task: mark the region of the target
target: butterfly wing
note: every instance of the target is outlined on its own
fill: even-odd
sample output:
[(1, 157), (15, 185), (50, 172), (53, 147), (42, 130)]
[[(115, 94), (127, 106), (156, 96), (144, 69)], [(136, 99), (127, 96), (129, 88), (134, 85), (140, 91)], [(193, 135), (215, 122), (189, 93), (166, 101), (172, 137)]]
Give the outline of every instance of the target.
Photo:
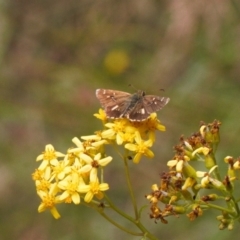
[(136, 105), (127, 116), (131, 121), (143, 121), (147, 119), (151, 113), (155, 112), (161, 109), (169, 102), (170, 98), (156, 96), (154, 95), (146, 95), (141, 98)]
[(145, 95), (143, 99), (143, 104), (145, 108), (146, 111), (150, 114), (154, 112), (158, 111), (164, 107), (170, 100), (170, 98), (165, 97), (161, 97), (153, 95)]
[(146, 111), (144, 104), (144, 98), (140, 98), (142, 99), (139, 99), (134, 108), (130, 110), (128, 114), (125, 116), (131, 121), (140, 122), (145, 120), (149, 117), (150, 113)]
[(107, 89), (97, 89), (96, 91), (96, 95), (101, 105), (104, 109), (106, 114), (109, 118), (121, 118), (122, 116), (123, 111), (126, 109), (126, 105), (131, 97), (131, 94), (130, 94), (126, 92), (119, 91)]

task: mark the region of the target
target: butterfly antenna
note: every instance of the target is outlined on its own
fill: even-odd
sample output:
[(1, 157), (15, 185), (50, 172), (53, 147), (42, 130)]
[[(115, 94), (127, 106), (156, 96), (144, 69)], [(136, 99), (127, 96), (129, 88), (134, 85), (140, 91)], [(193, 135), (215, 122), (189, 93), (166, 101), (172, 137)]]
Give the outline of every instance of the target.
[(128, 86), (133, 88), (133, 89), (137, 91), (138, 89), (135, 88), (132, 84), (128, 84)]

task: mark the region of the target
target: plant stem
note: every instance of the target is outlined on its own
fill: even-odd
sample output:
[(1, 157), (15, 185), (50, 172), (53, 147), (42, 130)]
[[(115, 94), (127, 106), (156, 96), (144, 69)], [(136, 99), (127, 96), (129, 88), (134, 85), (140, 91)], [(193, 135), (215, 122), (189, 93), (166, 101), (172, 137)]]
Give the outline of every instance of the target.
[(134, 210), (135, 214), (135, 218), (138, 219), (139, 217), (137, 206), (136, 200), (134, 195), (131, 182), (130, 177), (129, 169), (128, 165), (128, 161), (126, 157), (124, 159), (124, 166), (126, 177), (126, 179), (129, 191), (131, 198), (132, 203)]

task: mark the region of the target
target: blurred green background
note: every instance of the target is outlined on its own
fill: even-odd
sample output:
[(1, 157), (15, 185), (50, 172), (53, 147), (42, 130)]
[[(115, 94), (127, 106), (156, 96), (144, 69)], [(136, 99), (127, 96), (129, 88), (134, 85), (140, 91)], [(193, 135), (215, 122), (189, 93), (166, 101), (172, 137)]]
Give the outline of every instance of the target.
[[(152, 183), (159, 183), (159, 173), (167, 170), (166, 163), (173, 155), (172, 148), (178, 141), (181, 134), (188, 135), (198, 130), (200, 120), (210, 122), (216, 119), (222, 121), (221, 140), (218, 152), (219, 162), (227, 155), (235, 157), (239, 156), (240, 112), (239, 100), (240, 96), (240, 1), (214, 0), (197, 0), (193, 1), (183, 0), (122, 0), (117, 1), (103, 0), (99, 1), (87, 0), (41, 0), (9, 0), (0, 2), (0, 185), (0, 239), (40, 240), (111, 239), (137, 239), (123, 233), (108, 223), (93, 211), (82, 206), (63, 205), (58, 208), (62, 217), (55, 221), (48, 211), (38, 215), (37, 210), (40, 200), (36, 194), (31, 174), (38, 165), (34, 160), (43, 151), (46, 144), (52, 143), (57, 150), (64, 152), (73, 145), (71, 139), (76, 136), (88, 135), (101, 128), (101, 123), (92, 116), (101, 107), (95, 96), (96, 88), (108, 88), (131, 92), (136, 91), (127, 85), (130, 84), (151, 94), (167, 96), (171, 98), (170, 102), (158, 115), (168, 131), (157, 134), (157, 142), (154, 148), (156, 157), (152, 160), (142, 159), (140, 164), (131, 167), (135, 190), (139, 200), (139, 205), (148, 204), (143, 195), (150, 193)], [(186, 216), (168, 218), (169, 224), (154, 223), (148, 216), (149, 211), (147, 207), (143, 213), (146, 226), (161, 239), (179, 240), (187, 238), (193, 240), (208, 239), (236, 239), (239, 235), (238, 224), (232, 232), (218, 230), (218, 223), (215, 219), (217, 212), (210, 211), (191, 223)], [(114, 198), (118, 205), (129, 213), (133, 212), (126, 192), (122, 165), (117, 156), (108, 168), (106, 179), (110, 184), (109, 195)], [(123, 225), (128, 226), (125, 222), (120, 221)]]

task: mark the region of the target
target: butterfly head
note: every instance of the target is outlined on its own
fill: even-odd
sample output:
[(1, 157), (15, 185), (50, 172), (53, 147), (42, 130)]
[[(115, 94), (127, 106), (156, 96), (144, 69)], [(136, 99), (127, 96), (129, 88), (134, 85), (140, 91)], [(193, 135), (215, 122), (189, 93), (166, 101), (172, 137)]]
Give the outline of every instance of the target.
[(138, 96), (141, 97), (145, 96), (145, 92), (141, 90), (138, 90), (137, 93)]

